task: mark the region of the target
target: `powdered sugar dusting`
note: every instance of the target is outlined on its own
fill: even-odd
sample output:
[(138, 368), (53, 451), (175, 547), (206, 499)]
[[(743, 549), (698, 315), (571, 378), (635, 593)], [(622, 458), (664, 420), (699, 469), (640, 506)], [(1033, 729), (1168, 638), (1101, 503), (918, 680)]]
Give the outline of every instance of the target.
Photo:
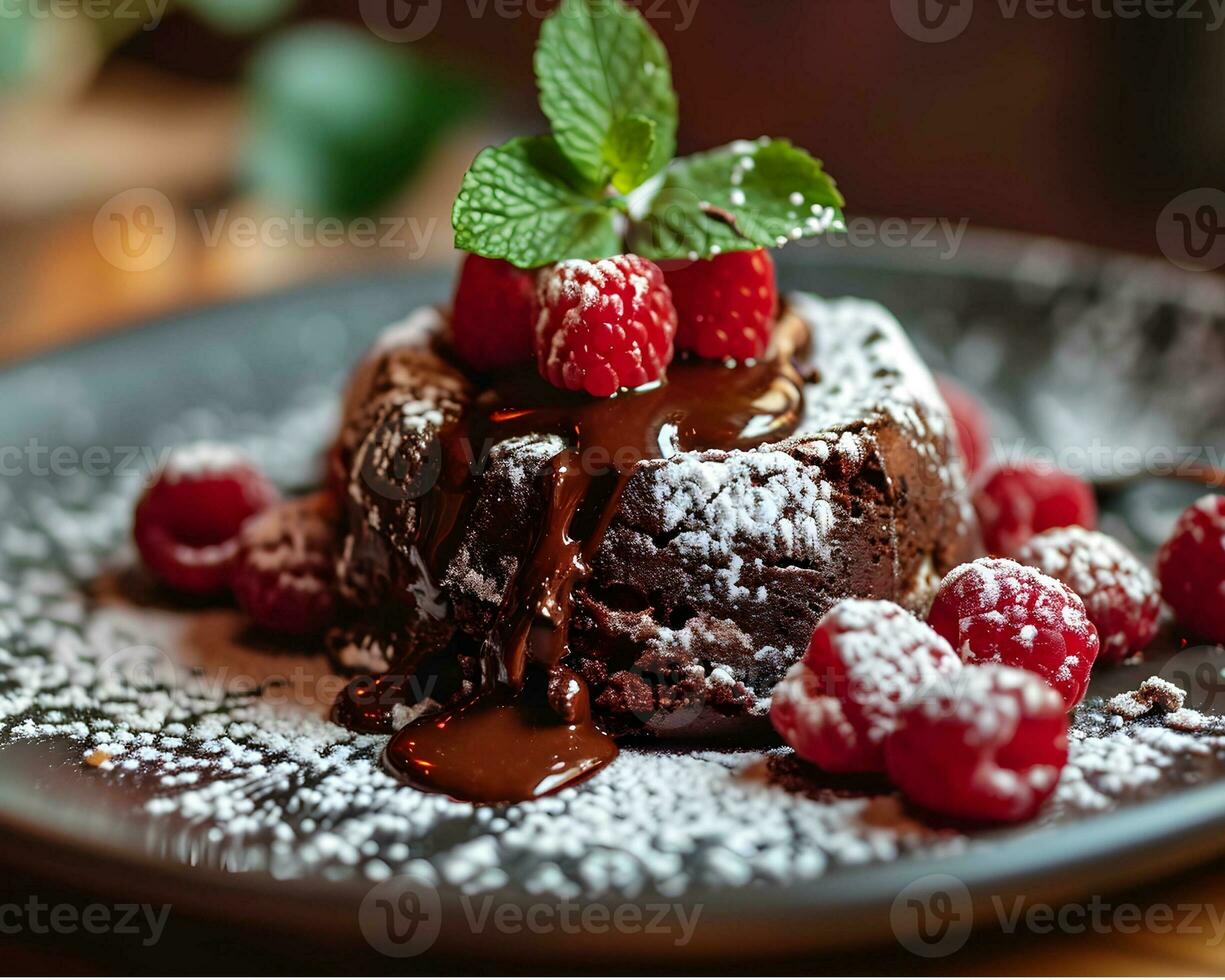
[(834, 682), (866, 724), (867, 740), (878, 745), (896, 728), (901, 707), (925, 695), (927, 690), (944, 684), (961, 670), (961, 661), (943, 638), (893, 602), (850, 600), (839, 603), (820, 623), (807, 659), (813, 669), (830, 671)]
[(964, 660), (1008, 663), (1036, 671), (1064, 693), (1070, 707), (1080, 700), (1099, 647), (1097, 632), (1089, 620), (1083, 602), (1062, 582), (1008, 559), (980, 559), (954, 569), (944, 581), (930, 617), (937, 630), (959, 645)]
[(1018, 559), (1067, 584), (1084, 602), (1090, 618), (1099, 629), (1103, 655), (1109, 660), (1120, 660), (1143, 649), (1153, 638), (1161, 608), (1160, 592), (1155, 578), (1145, 565), (1115, 538), (1079, 527), (1053, 529), (1033, 538), (1018, 552)]
[[(378, 761), (383, 739), (354, 735), (326, 721), (323, 700), (288, 702), (259, 681), (298, 672), (327, 677), (323, 659), (228, 649), (221, 664), (158, 630), (156, 610), (127, 611), (120, 618), (90, 590), (102, 573), (129, 567), (134, 559), (125, 541), (139, 479), (49, 481), (15, 498), (12, 486), (0, 487), (5, 517), (0, 549), (0, 742), (52, 739), (81, 761), (81, 780), (96, 781), (97, 793), (130, 792), (140, 803), (149, 841), (170, 859), (242, 870), (266, 869), (281, 877), (377, 878), (403, 873), (472, 893), (516, 885), (533, 894), (575, 898), (656, 890), (674, 896), (703, 885), (727, 889), (811, 882), (834, 870), (994, 846), (1032, 828), (979, 836), (930, 825), (891, 793), (830, 788), (783, 750), (658, 753), (632, 747), (593, 781), (543, 800), (508, 808), (474, 807), (407, 789), (384, 775)], [(1197, 735), (1171, 729), (1194, 720), (1188, 710), (1115, 725), (1097, 702), (1080, 708), (1071, 736), (1071, 760), (1038, 825), (1063, 824), (1225, 776), (1225, 732), (1219, 719), (1200, 717)], [(178, 437), (233, 440), (285, 485), (303, 485), (333, 430), (334, 404), (327, 393), (311, 389), (292, 412), (268, 421), (197, 412), (172, 427)], [(185, 614), (183, 622), (197, 634), (203, 621), (221, 618), (219, 636), (237, 633), (237, 617), (222, 610)], [(783, 667), (797, 651), (762, 649), (753, 655)], [(696, 630), (676, 630), (673, 642), (700, 643)], [(254, 681), (234, 684), (235, 667)]]
[(1158, 676), (1152, 676), (1146, 680), (1134, 691), (1121, 693), (1110, 699), (1106, 705), (1106, 710), (1127, 720), (1133, 720), (1147, 714), (1156, 708), (1169, 713), (1177, 713), (1183, 710), (1186, 696), (1186, 692), (1174, 684)]
[(201, 441), (173, 447), (167, 455), (162, 470), (162, 477), (169, 482), (175, 482), (182, 479), (229, 472), (237, 467), (249, 463), (249, 458), (233, 446), (223, 442), (211, 441)]

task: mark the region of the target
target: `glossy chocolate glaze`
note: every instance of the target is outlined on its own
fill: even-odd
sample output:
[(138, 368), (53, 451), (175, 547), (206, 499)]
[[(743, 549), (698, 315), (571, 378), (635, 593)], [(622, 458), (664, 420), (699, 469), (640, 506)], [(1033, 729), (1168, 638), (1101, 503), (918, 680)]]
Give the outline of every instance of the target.
[[(692, 451), (748, 449), (792, 435), (802, 419), (804, 382), (793, 362), (809, 338), (800, 319), (788, 315), (780, 321), (769, 356), (759, 362), (735, 366), (701, 361), (677, 361), (666, 381), (605, 400), (559, 391), (528, 370), (500, 380), (477, 397), (461, 419), (441, 432), (438, 480), (419, 500), (419, 530), (410, 560), (416, 577), (409, 587), (420, 611), (427, 616), (446, 617), (448, 604), (440, 583), (459, 542), (492, 446), (525, 435), (559, 435), (566, 444), (545, 469), (546, 510), (532, 541), (528, 542), (483, 648), (484, 684), (473, 701), (410, 725), (393, 737), (384, 756), (389, 767), (411, 784), (475, 802), (505, 802), (533, 798), (585, 778), (616, 756), (615, 744), (594, 725), (584, 682), (560, 663), (567, 652), (573, 588), (591, 573), (591, 564), (618, 509), (621, 493), (637, 464)], [(385, 679), (358, 678), (341, 697), (335, 716), (345, 724), (367, 731), (385, 730), (396, 686), (415, 666), (402, 663)]]

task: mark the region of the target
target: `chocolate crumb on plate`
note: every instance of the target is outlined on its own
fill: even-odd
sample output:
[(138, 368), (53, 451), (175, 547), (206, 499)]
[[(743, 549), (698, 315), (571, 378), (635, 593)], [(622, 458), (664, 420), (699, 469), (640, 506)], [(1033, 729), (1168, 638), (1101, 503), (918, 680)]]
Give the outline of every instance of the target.
[(1151, 704), (1162, 709), (1167, 712), (1178, 712), (1183, 708), (1186, 696), (1186, 692), (1173, 683), (1158, 676), (1152, 676), (1140, 685), (1137, 692), (1140, 698), (1146, 700)]
[(1146, 680), (1135, 691), (1120, 693), (1109, 700), (1106, 705), (1107, 711), (1128, 720), (1132, 720), (1142, 717), (1157, 707), (1165, 712), (1179, 712), (1183, 707), (1187, 693), (1174, 684), (1154, 674)]
[(1207, 721), (1204, 715), (1197, 711), (1185, 708), (1180, 708), (1169, 713), (1165, 716), (1164, 721), (1167, 727), (1183, 732), (1192, 733), (1199, 732), (1205, 729)]
[(1107, 711), (1126, 720), (1132, 720), (1142, 717), (1152, 710), (1153, 706), (1152, 702), (1139, 696), (1134, 692), (1125, 692), (1115, 696), (1108, 701), (1106, 706)]

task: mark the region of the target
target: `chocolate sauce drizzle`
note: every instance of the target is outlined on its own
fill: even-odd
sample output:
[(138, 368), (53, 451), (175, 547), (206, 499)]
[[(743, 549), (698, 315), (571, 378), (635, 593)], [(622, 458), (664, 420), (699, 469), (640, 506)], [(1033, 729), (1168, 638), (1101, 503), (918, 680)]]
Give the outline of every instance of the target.
[[(677, 361), (664, 382), (600, 400), (553, 389), (532, 371), (504, 378), (477, 398), (461, 420), (440, 434), (442, 457), (439, 480), (420, 502), (420, 529), (412, 562), (420, 577), (412, 588), (419, 610), (445, 616), (446, 602), (440, 581), (459, 543), (478, 494), (480, 475), (491, 447), (514, 437), (556, 435), (568, 444), (545, 469), (545, 512), (503, 599), (483, 648), (484, 684), (472, 701), (406, 726), (391, 739), (383, 756), (389, 769), (413, 785), (476, 803), (503, 803), (535, 798), (587, 777), (616, 757), (616, 743), (595, 726), (585, 682), (561, 663), (567, 652), (574, 590), (589, 574), (606, 532), (618, 512), (621, 494), (639, 462), (700, 450), (749, 449), (790, 436), (802, 420), (804, 381), (793, 361), (808, 340), (805, 324), (791, 314), (780, 320), (768, 358), (736, 367), (712, 362)], [(339, 711), (337, 715), (363, 726), (378, 727), (375, 713)], [(379, 679), (362, 681), (365, 695), (382, 695)]]

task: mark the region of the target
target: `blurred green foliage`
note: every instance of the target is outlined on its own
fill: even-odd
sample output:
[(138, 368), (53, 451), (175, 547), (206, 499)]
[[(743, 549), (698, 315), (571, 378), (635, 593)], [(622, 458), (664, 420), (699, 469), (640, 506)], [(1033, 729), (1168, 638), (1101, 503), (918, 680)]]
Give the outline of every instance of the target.
[(241, 169), (248, 188), (321, 214), (350, 217), (368, 213), (397, 192), (420, 165), (443, 132), (465, 116), (478, 101), (472, 84), (419, 62), (405, 47), (389, 45), (360, 30), (331, 24), (316, 24), (292, 28), (280, 34), (257, 53), (250, 67), (248, 86), (249, 118)]
[[(389, 44), (357, 28), (321, 23), (276, 29), (251, 57), (245, 91), (249, 123), (236, 168), (246, 189), (319, 216), (354, 217), (370, 213), (406, 185), (445, 131), (471, 112), (479, 102), (477, 88), (468, 80), (420, 61), (406, 47)], [(27, 5), (41, 0), (0, 0), (0, 89), (23, 83), (38, 87), (43, 72), (56, 72), (56, 65), (33, 66), (37, 29), (52, 30), (67, 19), (42, 17), (37, 24)], [(251, 33), (268, 30), (293, 11), (299, 0), (169, 0), (169, 8), (187, 11), (210, 26), (229, 33)], [(111, 17), (90, 16), (91, 33), (100, 52), (109, 51), (144, 23), (110, 0)], [(95, 0), (91, 12), (108, 9)]]
[(87, 26), (100, 58), (138, 30), (156, 29), (162, 16), (177, 9), (190, 11), (199, 20), (220, 31), (238, 34), (262, 31), (283, 19), (297, 7), (298, 0), (164, 0), (158, 3), (134, 3), (129, 0), (79, 0), (75, 6), (73, 0), (0, 0), (0, 88), (23, 82), (38, 83), (37, 72), (56, 72), (56, 64), (36, 65), (36, 47), (56, 28)]
[(28, 71), (31, 59), (33, 25), (24, 12), (24, 6), (15, 6), (7, 10), (0, 18), (0, 87), (17, 82)]
[(297, 7), (297, 0), (179, 0), (180, 6), (191, 11), (212, 27), (232, 33), (247, 33), (265, 29), (291, 13)]

